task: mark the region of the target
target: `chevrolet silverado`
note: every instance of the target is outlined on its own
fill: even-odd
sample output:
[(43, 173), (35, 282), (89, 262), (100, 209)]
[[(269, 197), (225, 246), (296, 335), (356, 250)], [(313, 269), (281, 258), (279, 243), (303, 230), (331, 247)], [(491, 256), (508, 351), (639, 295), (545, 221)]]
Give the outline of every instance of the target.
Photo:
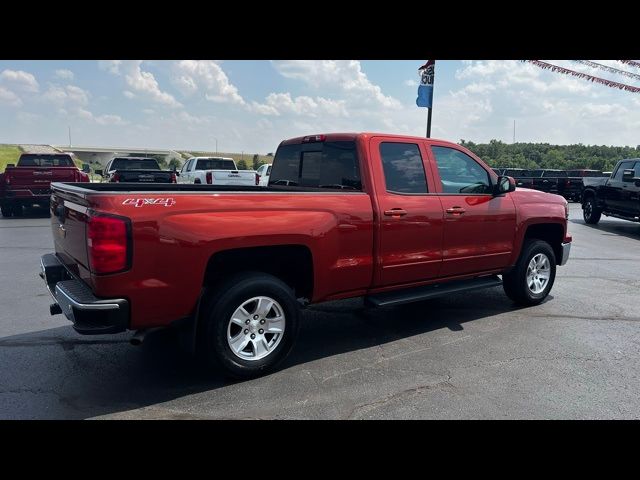
[(513, 178), (496, 175), (490, 167), (463, 146), (441, 140), (373, 133), (336, 133), (295, 138), (281, 142), (276, 152), (268, 186), (246, 186), (55, 183), (51, 204), (55, 252), (41, 257), (41, 275), (55, 301), (50, 307), (51, 314), (64, 313), (80, 334), (99, 334), (136, 330), (138, 337), (150, 329), (176, 325), (208, 366), (219, 366), (229, 375), (246, 378), (265, 373), (285, 358), (294, 344), (305, 304), (362, 296), (369, 307), (389, 306), (472, 290), (502, 285), (507, 296), (520, 305), (537, 305), (547, 297), (554, 283), (556, 267), (567, 262), (572, 240), (567, 230), (568, 202), (560, 196), (515, 187)]

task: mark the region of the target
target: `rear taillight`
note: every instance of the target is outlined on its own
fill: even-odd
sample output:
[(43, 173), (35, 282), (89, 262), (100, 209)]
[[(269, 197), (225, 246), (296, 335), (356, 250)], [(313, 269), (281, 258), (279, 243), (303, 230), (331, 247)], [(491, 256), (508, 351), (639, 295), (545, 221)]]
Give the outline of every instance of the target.
[(212, 184), (212, 172), (208, 171), (210, 172), (206, 172), (206, 183), (208, 184)]
[(111, 179), (112, 182), (119, 182), (120, 180), (120, 174), (118, 173), (114, 173)]
[(171, 183), (177, 183), (177, 179), (176, 174), (172, 172), (171, 175)]
[(129, 268), (130, 250), (129, 243), (130, 233), (130, 220), (120, 217), (99, 215), (89, 217), (87, 225), (87, 243), (89, 266), (92, 273), (97, 274), (106, 274), (119, 272)]
[(260, 179), (260, 175), (256, 173), (255, 176), (255, 185), (259, 185)]

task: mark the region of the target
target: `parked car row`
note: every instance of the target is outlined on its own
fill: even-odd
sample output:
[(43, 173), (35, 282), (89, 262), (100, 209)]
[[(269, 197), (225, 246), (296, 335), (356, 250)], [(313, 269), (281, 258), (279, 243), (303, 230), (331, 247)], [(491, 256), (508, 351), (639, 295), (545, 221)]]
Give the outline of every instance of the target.
[(577, 201), (581, 201), (582, 195), (584, 188), (584, 178), (593, 177), (601, 177), (608, 176), (600, 170), (584, 169), (569, 170), (547, 169), (536, 169), (532, 170), (519, 168), (499, 168), (492, 168), (499, 175), (504, 175), (513, 177), (516, 181), (516, 186), (524, 188), (529, 188), (560, 195), (570, 200)]

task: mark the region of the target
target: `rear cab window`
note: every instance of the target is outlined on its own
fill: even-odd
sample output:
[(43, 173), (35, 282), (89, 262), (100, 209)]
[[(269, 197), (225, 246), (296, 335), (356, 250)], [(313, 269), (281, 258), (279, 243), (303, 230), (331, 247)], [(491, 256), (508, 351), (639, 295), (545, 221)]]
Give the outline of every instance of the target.
[(71, 167), (76, 166), (69, 155), (50, 155), (28, 154), (22, 154), (19, 159), (17, 165), (24, 167)]
[(194, 170), (236, 170), (236, 166), (233, 160), (227, 159), (221, 159), (212, 158), (208, 159), (198, 159)]
[(111, 165), (110, 170), (160, 170), (160, 167), (155, 159), (137, 159), (121, 158), (117, 158), (113, 160)]
[(319, 188), (326, 189), (360, 191), (362, 187), (358, 154), (355, 141), (325, 141), (318, 142), (281, 145), (277, 150), (270, 173), (269, 185)]

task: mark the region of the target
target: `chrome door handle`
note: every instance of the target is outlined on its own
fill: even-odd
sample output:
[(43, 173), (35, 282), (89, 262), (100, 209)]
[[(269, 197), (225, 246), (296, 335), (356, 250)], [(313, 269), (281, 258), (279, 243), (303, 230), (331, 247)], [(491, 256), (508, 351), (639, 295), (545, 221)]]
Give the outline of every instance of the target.
[(398, 208), (392, 208), (394, 209), (386, 210), (384, 211), (384, 215), (389, 216), (397, 217), (407, 215), (407, 213), (404, 209)]
[(446, 213), (454, 215), (460, 215), (465, 213), (466, 211), (464, 208), (460, 207), (452, 207), (447, 209), (446, 208)]

